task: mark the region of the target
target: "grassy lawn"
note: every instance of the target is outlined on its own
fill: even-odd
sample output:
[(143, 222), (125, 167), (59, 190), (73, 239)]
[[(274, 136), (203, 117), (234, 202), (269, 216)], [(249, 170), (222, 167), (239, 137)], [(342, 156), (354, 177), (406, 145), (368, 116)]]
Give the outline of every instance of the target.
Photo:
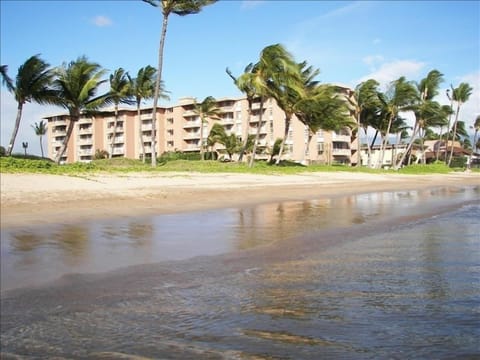
[[(89, 173), (117, 173), (140, 172), (152, 172), (156, 173), (169, 172), (229, 173), (268, 174), (274, 175), (295, 174), (310, 172), (336, 172), (341, 171), (380, 174), (390, 173), (411, 174), (435, 174), (448, 173), (454, 171), (463, 171), (463, 169), (452, 169), (443, 164), (421, 165), (414, 165), (405, 167), (397, 172), (390, 170), (377, 170), (364, 167), (354, 167), (338, 165), (315, 165), (305, 166), (291, 162), (283, 162), (279, 167), (263, 161), (256, 162), (253, 168), (249, 168), (245, 163), (191, 160), (175, 160), (160, 162), (156, 168), (152, 168), (149, 163), (143, 165), (142, 161), (123, 158), (96, 160), (89, 163), (80, 163), (57, 165), (50, 160), (31, 157), (27, 158), (13, 156), (0, 158), (0, 173), (33, 173), (56, 174), (73, 175)], [(479, 168), (471, 171), (480, 172)]]

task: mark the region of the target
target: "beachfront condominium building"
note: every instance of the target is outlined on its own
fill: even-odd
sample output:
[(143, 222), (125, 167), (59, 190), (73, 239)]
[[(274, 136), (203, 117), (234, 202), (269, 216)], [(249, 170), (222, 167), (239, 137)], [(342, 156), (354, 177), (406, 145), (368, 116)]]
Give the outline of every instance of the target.
[[(245, 97), (217, 99), (217, 105), (221, 112), (220, 120), (209, 119), (202, 124), (195, 110), (195, 98), (182, 98), (175, 106), (157, 108), (156, 125), (156, 150), (159, 155), (165, 152), (200, 152), (200, 137), (205, 144), (211, 128), (215, 122), (220, 123), (228, 135), (233, 134), (244, 139), (247, 133), (252, 135), (257, 133), (257, 127), (260, 126), (259, 153), (258, 158), (267, 158), (276, 140), (284, 137), (284, 112), (279, 108), (274, 99), (268, 99), (264, 104), (262, 117), (260, 125), (260, 100), (253, 101), (252, 114), (248, 117), (248, 103)], [(144, 152), (148, 158), (152, 152), (151, 140), (152, 130), (152, 107), (141, 108), (139, 117), (136, 109), (120, 108), (115, 128), (115, 114), (113, 109), (102, 110), (93, 116), (83, 116), (75, 125), (64, 155), (61, 161), (66, 163), (77, 162), (87, 162), (93, 160), (97, 151), (106, 151), (114, 157), (123, 157), (141, 160)], [(352, 131), (347, 128), (334, 132), (320, 130), (314, 134), (309, 134), (308, 128), (294, 116), (286, 139), (285, 150), (281, 158), (300, 162), (356, 164), (358, 158), (357, 149), (357, 139), (352, 136)], [(46, 117), (48, 124), (48, 156), (54, 159), (66, 135), (69, 117), (66, 113)], [(220, 144), (216, 144), (214, 150), (222, 154), (224, 149)], [(203, 137), (201, 133), (203, 126)]]

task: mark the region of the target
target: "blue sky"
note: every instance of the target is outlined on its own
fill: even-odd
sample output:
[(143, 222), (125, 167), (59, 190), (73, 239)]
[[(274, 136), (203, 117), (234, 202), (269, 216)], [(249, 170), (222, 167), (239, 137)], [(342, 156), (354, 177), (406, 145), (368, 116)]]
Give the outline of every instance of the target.
[[(200, 14), (185, 17), (171, 16), (168, 26), (163, 77), (173, 105), (182, 96), (194, 96), (200, 100), (207, 96), (221, 97), (241, 95), (225, 72), (227, 66), (235, 74), (240, 74), (248, 63), (257, 61), (260, 51), (267, 45), (281, 43), (292, 53), (297, 61), (305, 61), (321, 70), (318, 80), (326, 83), (333, 82), (353, 87), (365, 79), (374, 78), (385, 84), (403, 75), (408, 79), (418, 81), (434, 68), (440, 70), (445, 76), (442, 93), (438, 98), (441, 103), (448, 103), (443, 90), (451, 85), (456, 86), (461, 82), (468, 82), (476, 90), (460, 114), (460, 118), (471, 125), (480, 110), (480, 1), (353, 1), (223, 0), (205, 8)], [(0, 0), (0, 62), (9, 66), (9, 76), (14, 77), (19, 66), (30, 56), (38, 53), (53, 66), (74, 60), (83, 54), (110, 71), (122, 66), (134, 76), (139, 68), (148, 65), (156, 67), (161, 19), (160, 11), (139, 0), (67, 1), (40, 1)], [(39, 153), (38, 140), (30, 126), (44, 116), (64, 112), (61, 108), (25, 104), (23, 118), (14, 151), (22, 152), (21, 141), (29, 141), (31, 153)], [(7, 147), (16, 113), (16, 105), (11, 95), (1, 88), (1, 111), (0, 144)]]

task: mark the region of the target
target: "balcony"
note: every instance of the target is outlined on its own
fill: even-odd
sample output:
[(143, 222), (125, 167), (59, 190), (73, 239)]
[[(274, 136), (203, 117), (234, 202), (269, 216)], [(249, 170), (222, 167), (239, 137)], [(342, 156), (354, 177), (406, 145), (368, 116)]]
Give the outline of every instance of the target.
[(183, 117), (194, 117), (198, 115), (194, 112), (196, 111), (190, 110), (188, 110), (183, 113)]
[(200, 127), (200, 123), (202, 122), (198, 121), (187, 121), (183, 126), (183, 128), (193, 128)]
[(221, 124), (224, 125), (233, 125), (235, 124), (235, 120), (232, 118), (224, 118), (221, 120)]
[(349, 135), (337, 135), (337, 134), (333, 132), (332, 135), (332, 141), (342, 142), (346, 142), (350, 143), (351, 139)]
[(188, 144), (188, 145), (184, 147), (184, 151), (199, 151), (200, 149), (201, 148), (197, 145), (193, 144)]
[(153, 116), (153, 113), (149, 113), (147, 114), (141, 114), (140, 117), (141, 120), (152, 120)]
[(78, 152), (79, 155), (84, 156), (89, 156), (93, 155), (93, 149), (89, 148), (91, 149), (80, 149)]
[[(268, 127), (264, 126), (260, 128), (260, 134), (267, 134), (268, 132), (267, 128)], [(257, 133), (257, 128), (250, 128), (249, 130), (249, 134), (252, 135), (256, 135)]]
[(188, 132), (184, 134), (183, 138), (184, 140), (188, 140), (199, 139), (200, 137), (200, 132)]
[(79, 128), (78, 133), (81, 134), (92, 134), (93, 130), (92, 131), (92, 127), (87, 127), (83, 128)]
[(53, 120), (53, 126), (66, 126), (67, 124), (67, 120), (65, 119), (59, 119), (57, 120)]
[(151, 123), (149, 124), (142, 124), (141, 129), (143, 131), (153, 130), (152, 129), (152, 125)]
[(332, 155), (335, 156), (350, 156), (351, 154), (351, 150), (349, 149), (343, 149), (333, 148), (332, 151)]
[(117, 155), (124, 154), (124, 148), (122, 147), (118, 148), (114, 148), (113, 151), (113, 155)]
[(93, 143), (93, 142), (92, 138), (88, 137), (90, 138), (80, 138), (78, 139), (78, 143), (82, 145), (92, 145)]

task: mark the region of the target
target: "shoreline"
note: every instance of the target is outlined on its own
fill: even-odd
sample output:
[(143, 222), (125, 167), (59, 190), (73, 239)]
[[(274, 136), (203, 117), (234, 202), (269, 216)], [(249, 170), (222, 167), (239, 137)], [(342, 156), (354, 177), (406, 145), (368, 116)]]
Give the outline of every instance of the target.
[(333, 173), (306, 173), (294, 175), (263, 175), (224, 173), (220, 174), (182, 173), (162, 173), (94, 174), (83, 177), (37, 174), (0, 174), (1, 186), (1, 228), (10, 228), (43, 224), (72, 223), (97, 219), (117, 218), (147, 215), (156, 215), (246, 206), (264, 203), (332, 197), (374, 192), (412, 190), (416, 190), (446, 186), (480, 186), (480, 174), (472, 173), (459, 173), (427, 175), (375, 174), (340, 172)]

